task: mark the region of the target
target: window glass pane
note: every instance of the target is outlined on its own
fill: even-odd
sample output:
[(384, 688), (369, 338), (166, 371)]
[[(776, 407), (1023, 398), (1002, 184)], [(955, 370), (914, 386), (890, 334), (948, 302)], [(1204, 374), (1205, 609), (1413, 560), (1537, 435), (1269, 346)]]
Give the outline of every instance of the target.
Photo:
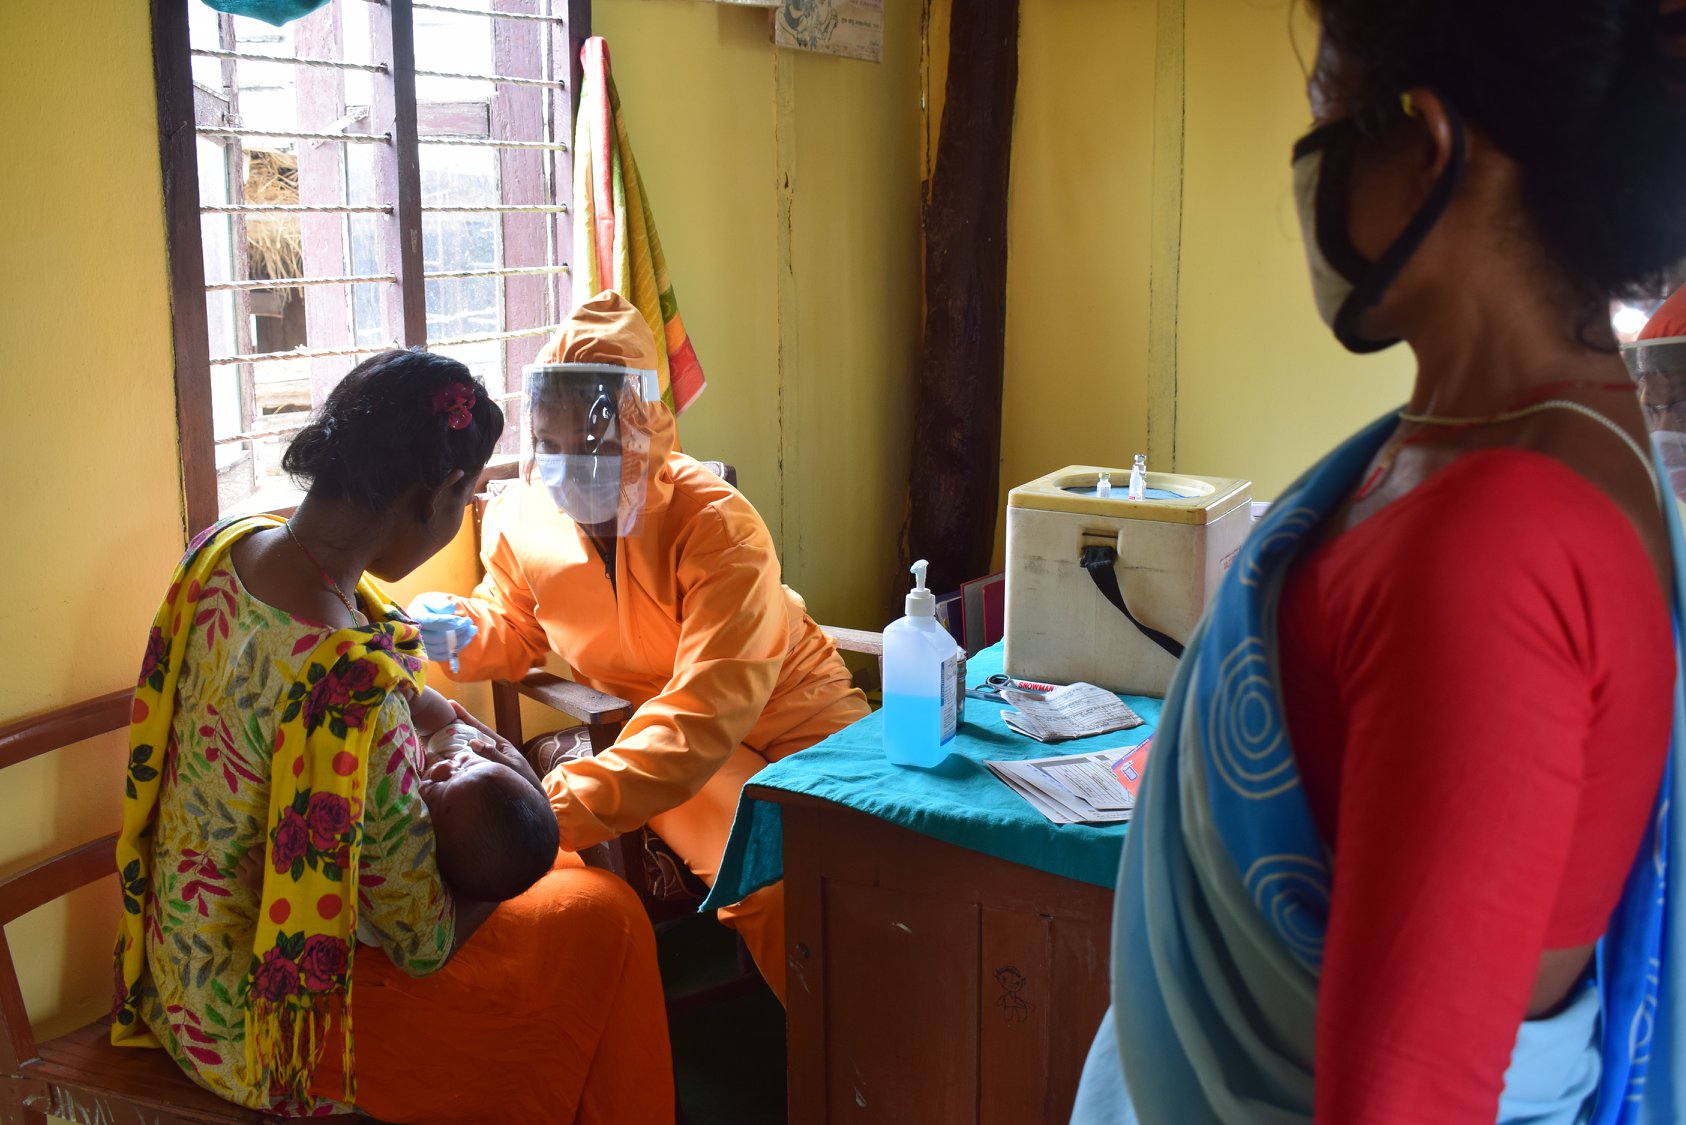
[[(373, 13), (366, 10), (360, 13), (354, 4), (342, 21), (343, 55), (344, 60), (368, 63), (373, 59), (374, 54), (370, 40), (370, 17)], [(373, 100), (372, 75), (366, 71), (347, 70), (345, 74), (345, 98), (348, 105), (359, 106), (370, 106)]]
[[(463, 74), (489, 74), (493, 72), (491, 20), (483, 17), (422, 9), (414, 11), (416, 70)], [(493, 88), (490, 82), (452, 79), (417, 75), (417, 100), (430, 102), (485, 101), (492, 96)], [(451, 0), (452, 6), (490, 11), (490, 0)]]
[[(492, 341), (473, 344), (447, 346), (431, 350), (458, 360), (468, 366), (473, 374), (489, 387), (490, 393), (497, 394), (494, 380), (501, 368), (501, 342)], [(499, 402), (507, 416), (511, 403)], [(510, 428), (510, 422), (506, 417), (506, 430)]]
[[(352, 339), (358, 347), (385, 347), (394, 342), (397, 334), (394, 326), (402, 322), (397, 303), (401, 299), (397, 285), (392, 283), (351, 285)], [(347, 215), (344, 226), (347, 249), (347, 273), (358, 276), (396, 275), (398, 266), (391, 258), (390, 236), (392, 221), (389, 214), (365, 213)], [(350, 206), (390, 206), (390, 201), (383, 200), (378, 180), (377, 157), (382, 155), (373, 145), (356, 145), (347, 147), (344, 198)]]
[[(389, 304), (399, 299), (399, 288), (393, 283), (371, 283), (351, 286), (354, 343), (360, 347), (386, 347), (395, 341), (391, 325), (397, 322), (396, 308), (389, 317)], [(366, 276), (392, 272), (384, 261), (386, 222), (385, 216), (362, 214), (349, 216), (348, 227), (352, 274)]]
[[(191, 45), (195, 48), (218, 49), (218, 27), (219, 13), (205, 5), (198, 3), (189, 3), (188, 10)], [(219, 89), (222, 85), (220, 60), (194, 56), (191, 62), (192, 79), (196, 84), (211, 89)]]
[[(425, 146), (421, 161), (423, 206), (486, 206), (498, 203), (497, 153), (492, 149)], [(496, 269), (500, 264), (499, 223), (495, 213), (439, 213), (423, 215), (424, 268), (429, 273)], [(439, 340), (500, 332), (500, 279), (493, 277), (430, 279), (426, 282), (428, 339)]]

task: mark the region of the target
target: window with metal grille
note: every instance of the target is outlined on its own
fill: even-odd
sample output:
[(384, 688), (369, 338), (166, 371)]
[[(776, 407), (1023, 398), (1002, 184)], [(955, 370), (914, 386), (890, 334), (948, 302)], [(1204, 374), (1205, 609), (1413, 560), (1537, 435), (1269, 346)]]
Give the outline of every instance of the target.
[[(589, 33), (589, 0), (337, 0), (281, 28), (217, 12), (197, 0), (153, 0), (154, 45), (171, 269), (177, 396), (188, 523), (193, 532), (227, 515), (291, 506), (298, 494), (278, 466), (286, 444), (345, 372), (366, 356), (390, 347), (424, 346), (466, 362), (514, 418), (520, 416), (520, 369), (568, 309), (570, 152), (579, 45)], [(510, 426), (499, 453), (515, 454), (519, 426)]]

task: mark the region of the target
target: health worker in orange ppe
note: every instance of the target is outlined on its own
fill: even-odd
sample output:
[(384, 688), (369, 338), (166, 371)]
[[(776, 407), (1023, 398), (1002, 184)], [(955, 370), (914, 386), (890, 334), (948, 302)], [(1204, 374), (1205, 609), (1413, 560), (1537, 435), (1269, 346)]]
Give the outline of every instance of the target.
[[(411, 607), (433, 660), (455, 659), (454, 679), (517, 679), (551, 651), (563, 658), (580, 682), (631, 701), (636, 709), (613, 746), (593, 757), (564, 761), (543, 778), (566, 848), (579, 850), (648, 824), (700, 878), (712, 886), (744, 782), (764, 765), (806, 748), (869, 713), (831, 641), (807, 614), (801, 597), (783, 584), (773, 542), (761, 517), (742, 495), (690, 457), (675, 451), (675, 420), (658, 395), (654, 338), (636, 307), (609, 291), (579, 306), (526, 373), (527, 412), (534, 456), (523, 477), (490, 501), (481, 526), (485, 577), (470, 597), (425, 594)], [(771, 989), (784, 1000), (783, 886), (773, 885), (718, 913), (744, 939)]]

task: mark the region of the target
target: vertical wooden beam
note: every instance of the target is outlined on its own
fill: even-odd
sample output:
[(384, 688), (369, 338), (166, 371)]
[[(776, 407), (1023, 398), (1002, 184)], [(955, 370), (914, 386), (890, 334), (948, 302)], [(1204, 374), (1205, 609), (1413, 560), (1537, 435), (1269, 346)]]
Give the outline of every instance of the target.
[(794, 272), (794, 213), (798, 205), (799, 178), (796, 155), (796, 53), (771, 46), (774, 105), (772, 169), (775, 231), (776, 327), (775, 382), (778, 455), (775, 501), (768, 527), (787, 575), (797, 572), (806, 564), (799, 536), (802, 525), (794, 509), (792, 480), (799, 479), (802, 451), (796, 426), (789, 421), (798, 417), (800, 354), (800, 305)]
[(393, 144), (385, 146), (377, 165), (377, 197), (394, 202), (393, 216), (383, 225), (386, 232), (384, 264), (398, 276), (396, 305), (387, 305), (389, 327), (401, 347), (417, 347), (426, 345), (426, 313), (415, 74), (413, 11), (410, 0), (389, 0), (383, 5), (369, 5), (372, 48), (377, 62), (387, 65), (388, 76), (374, 80), (373, 130), (391, 134)]
[(945, 98), (934, 173), (924, 217), (925, 314), (921, 362), (914, 403), (914, 436), (905, 563), (910, 559), (929, 559), (931, 588), (944, 591), (988, 572), (998, 514), (1006, 302), (1007, 216), (1013, 114), (1017, 74), (1018, 0), (953, 0)]
[[(251, 364), (239, 364), (236, 378), (239, 398), (239, 423), (242, 430), (253, 430), (259, 414), (255, 391), (255, 367)], [(227, 144), (227, 190), (230, 204), (245, 204), (245, 151), (240, 137), (230, 137)], [(235, 279), (251, 279), (247, 217), (242, 213), (229, 216), (233, 273)], [(234, 346), (236, 353), (254, 353), (250, 290), (240, 289), (233, 292), (235, 309)], [(240, 112), (237, 60), (223, 59), (220, 70), (231, 113), (238, 116)], [(219, 45), (223, 51), (239, 51), (232, 15), (219, 15)], [(256, 445), (254, 441), (250, 446), (255, 468)]]
[(1176, 469), (1180, 265), (1185, 135), (1186, 71), (1185, 0), (1157, 0), (1153, 119), (1153, 142), (1150, 226), (1149, 319), (1148, 332), (1149, 368), (1147, 429), (1147, 453), (1149, 469), (1172, 472)]
[[(300, 203), (308, 205), (338, 205), (346, 203), (346, 144), (322, 141), (298, 141), (297, 146)], [(300, 67), (295, 88), (297, 128), (302, 131), (329, 132), (346, 116), (344, 71), (328, 68)], [(342, 285), (317, 285), (302, 289), (309, 344), (312, 349), (341, 348), (353, 344), (349, 287)], [(338, 276), (348, 273), (346, 216), (335, 214), (305, 214), (299, 219), (305, 276)], [(329, 5), (293, 23), (295, 50), (303, 57), (341, 59), (345, 56), (340, 5)], [(348, 367), (348, 356), (309, 359), (312, 408), (319, 408)]]
[(427, 339), (416, 89), (413, 12), (410, 0), (388, 0), (391, 32), (389, 57), (385, 60), (390, 68), (396, 177), (393, 221), (398, 234), (397, 263), (403, 307), (401, 343), (406, 347), (425, 346)]
[[(515, 77), (544, 78), (544, 42), (551, 29), (534, 21), (493, 19), (493, 73)], [(494, 91), (490, 109), (490, 128), (493, 139), (530, 140), (546, 139), (545, 87), (500, 85)], [(550, 265), (553, 254), (551, 216), (544, 213), (507, 213), (500, 216), (501, 266), (528, 267)], [(552, 192), (546, 183), (546, 151), (534, 149), (498, 149), (499, 202), (509, 205), (550, 204)], [(551, 297), (553, 277), (548, 275), (503, 277), (502, 330), (512, 331), (543, 326), (556, 304)], [(506, 340), (502, 347), (503, 392), (520, 391), (522, 366), (532, 361), (543, 339), (529, 336)], [(528, 14), (541, 14), (540, 0), (495, 0), (494, 10)], [(519, 425), (507, 425), (498, 450), (510, 454), (519, 450)]]
[(218, 509), (204, 273), (200, 224), (198, 178), (187, 0), (151, 0), (152, 40), (164, 206), (171, 285), (172, 340), (182, 476), (184, 542), (217, 519)]
[[(569, 204), (568, 215), (554, 218), (552, 230), (557, 264), (571, 264), (573, 260), (573, 181), (575, 156), (572, 147), (575, 138), (583, 76), (581, 49), (592, 33), (591, 0), (547, 0), (552, 11), (564, 13), (565, 23), (559, 28), (553, 24), (553, 70), (557, 77), (565, 77), (567, 89), (552, 101), (551, 117), (557, 135), (550, 138), (568, 144), (568, 149), (551, 151), (552, 182), (555, 201)], [(566, 316), (576, 302), (573, 274), (556, 274), (553, 280), (553, 310), (558, 321)]]

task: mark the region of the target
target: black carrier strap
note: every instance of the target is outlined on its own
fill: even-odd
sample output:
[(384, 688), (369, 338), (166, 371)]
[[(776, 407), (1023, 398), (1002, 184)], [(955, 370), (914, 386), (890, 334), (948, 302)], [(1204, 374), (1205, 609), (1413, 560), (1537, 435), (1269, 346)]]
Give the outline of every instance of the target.
[(1184, 651), (1184, 646), (1163, 632), (1145, 625), (1133, 615), (1123, 599), (1116, 575), (1117, 552), (1112, 546), (1088, 546), (1083, 548), (1081, 565), (1086, 569), (1100, 592), (1144, 635), (1176, 659), (1180, 659)]

